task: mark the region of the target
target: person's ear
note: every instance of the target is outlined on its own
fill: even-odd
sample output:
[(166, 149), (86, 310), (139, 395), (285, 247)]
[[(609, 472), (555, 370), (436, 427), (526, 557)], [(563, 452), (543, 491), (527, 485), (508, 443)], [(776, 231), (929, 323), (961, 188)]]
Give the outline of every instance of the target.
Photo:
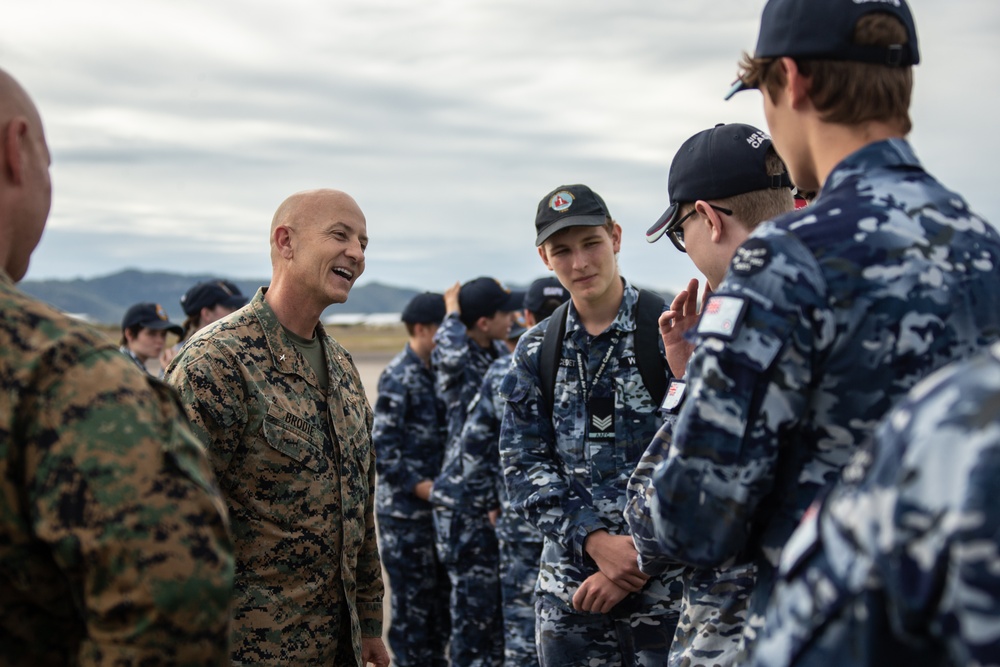
[(622, 230), (619, 224), (615, 223), (611, 233), (611, 238), (613, 246), (613, 252), (617, 254), (620, 252), (620, 246), (621, 242)]
[(698, 200), (695, 204), (696, 209), (703, 224), (707, 226), (710, 238), (713, 243), (717, 244), (723, 239), (725, 221), (721, 218), (720, 214), (706, 202), (702, 200)]
[(24, 181), (24, 150), (27, 139), (28, 129), (27, 120), (19, 116), (9, 121), (3, 132), (3, 147), (4, 175), (12, 184), (21, 185)]
[(795, 60), (788, 57), (784, 57), (780, 59), (780, 64), (785, 74), (785, 79), (784, 94), (788, 96), (792, 109), (802, 109), (810, 100), (808, 93), (811, 85), (811, 77), (807, 76), (801, 72)]
[(537, 247), (537, 249), (539, 256), (548, 270), (553, 271), (553, 268), (550, 263), (545, 248), (544, 243), (542, 245)]
[(292, 238), (293, 230), (285, 225), (279, 225), (274, 229), (273, 236), (274, 244), (281, 256), (286, 259), (290, 259), (294, 253), (292, 247)]

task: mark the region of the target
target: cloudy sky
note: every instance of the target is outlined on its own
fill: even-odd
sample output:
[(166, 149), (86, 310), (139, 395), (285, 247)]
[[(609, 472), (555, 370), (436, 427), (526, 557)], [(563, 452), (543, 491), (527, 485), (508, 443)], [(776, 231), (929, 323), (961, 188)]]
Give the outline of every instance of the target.
[[(676, 289), (696, 270), (666, 242), (648, 245), (642, 234), (665, 208), (668, 164), (683, 139), (720, 121), (764, 125), (759, 93), (745, 93), (723, 103), (741, 50), (753, 50), (762, 0), (696, 2), (633, 0), (441, 0), (425, 4), (406, 0), (144, 0), (35, 0), (19, 3), (0, 25), (0, 64), (22, 82), (39, 104), (53, 155), (54, 203), (48, 227), (26, 278), (98, 277), (127, 267), (238, 277), (268, 276), (267, 233), (272, 212), (288, 193), (315, 187), (338, 187), (354, 195), (367, 216), (371, 242), (361, 283), (375, 281), (435, 290), (483, 274), (522, 284), (546, 272), (533, 248), (533, 216), (539, 198), (562, 183), (585, 182), (601, 193), (625, 231), (621, 262), (624, 275), (645, 286)], [(995, 223), (1000, 222), (996, 70), (1000, 62), (1000, 3), (995, 0), (913, 0), (923, 62), (916, 70), (912, 139), (927, 168)]]

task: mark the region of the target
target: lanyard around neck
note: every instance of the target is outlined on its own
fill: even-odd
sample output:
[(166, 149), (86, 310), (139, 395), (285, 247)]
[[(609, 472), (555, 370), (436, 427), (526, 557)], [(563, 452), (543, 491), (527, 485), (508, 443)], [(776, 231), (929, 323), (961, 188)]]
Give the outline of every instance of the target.
[(582, 354), (578, 349), (576, 353), (577, 363), (584, 404), (589, 404), (591, 391), (592, 387), (596, 386), (606, 367), (616, 349), (621, 338), (621, 332), (616, 332), (612, 337), (609, 347), (602, 360), (591, 382), (588, 382), (587, 375), (587, 366), (584, 365)]

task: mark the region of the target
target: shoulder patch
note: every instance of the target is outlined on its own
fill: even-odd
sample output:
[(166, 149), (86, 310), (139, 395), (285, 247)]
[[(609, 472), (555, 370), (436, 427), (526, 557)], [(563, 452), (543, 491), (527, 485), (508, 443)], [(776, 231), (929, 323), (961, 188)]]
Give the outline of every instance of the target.
[(766, 241), (756, 238), (751, 238), (744, 242), (736, 251), (731, 262), (730, 269), (734, 274), (744, 276), (754, 275), (770, 264), (772, 257), (770, 247)]
[(724, 295), (714, 295), (709, 298), (696, 329), (699, 334), (716, 336), (729, 341), (734, 337), (748, 305), (747, 299), (743, 297)]

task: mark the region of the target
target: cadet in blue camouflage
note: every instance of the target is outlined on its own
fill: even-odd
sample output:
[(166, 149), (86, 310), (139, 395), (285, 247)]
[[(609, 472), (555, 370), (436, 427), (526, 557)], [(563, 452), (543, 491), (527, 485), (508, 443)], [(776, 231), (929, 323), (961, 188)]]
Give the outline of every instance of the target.
[(538, 324), (520, 338), (511, 368), (500, 388), (506, 404), (502, 418), (500, 452), (511, 505), (545, 536), (536, 591), (536, 638), (540, 665), (661, 665), (665, 663), (677, 619), (680, 597), (679, 567), (650, 578), (639, 571), (636, 552), (623, 517), (627, 480), (661, 419), (637, 367), (634, 337), (638, 291), (620, 277), (615, 256), (620, 248), (621, 227), (612, 220), (602, 199), (585, 185), (560, 186), (540, 202), (536, 219), (540, 256), (572, 295), (556, 371), (551, 413), (543, 403), (539, 364), (541, 344), (554, 316)]
[(785, 548), (761, 638), (755, 644), (754, 666), (802, 665), (1000, 665), (1000, 538), (1000, 343), (991, 350), (971, 360), (950, 366), (918, 385), (879, 427), (874, 448), (859, 452), (844, 470), (840, 482), (818, 507), (811, 508)]
[(498, 556), (500, 592), (502, 605), (504, 666), (519, 667), (536, 662), (534, 592), (542, 546), (542, 535), (511, 509), (504, 484), (499, 455), (500, 420), (504, 404), (499, 393), (500, 384), (510, 368), (512, 356), (508, 355), (493, 362), (487, 371), (480, 390), (474, 398), (461, 435), (462, 478), (464, 482), (459, 500), (460, 507), (473, 506), (489, 510), (500, 506), (495, 528), (499, 551)]
[[(871, 446), (875, 424), (915, 383), (948, 362), (966, 357), (1000, 337), (1000, 235), (955, 193), (944, 188), (924, 170), (904, 137), (909, 130), (910, 64), (916, 61), (916, 36), (906, 3), (855, 3), (848, 0), (771, 0), (765, 9), (756, 57), (749, 60), (739, 86), (761, 87), (773, 142), (799, 188), (821, 190), (811, 206), (761, 225), (738, 250), (719, 289), (707, 303), (696, 330), (697, 347), (688, 368), (686, 398), (675, 425), (665, 424), (654, 443), (667, 457), (655, 472), (650, 506), (660, 546), (667, 557), (704, 568), (753, 558), (758, 569), (744, 641), (749, 648), (761, 624), (782, 548), (817, 493), (835, 480), (854, 452)], [(866, 96), (827, 94), (828, 109), (808, 95), (821, 87), (820, 74), (806, 74), (794, 57), (826, 58), (823, 67), (873, 66), (849, 60), (856, 55), (883, 57), (879, 81), (895, 90), (868, 109), (853, 107)], [(870, 114), (856, 125), (824, 121), (832, 113)], [(856, 23), (860, 34), (872, 37), (870, 44), (853, 44)], [(831, 47), (827, 53), (809, 53), (818, 41)], [(876, 79), (856, 74), (859, 86)]]
[(496, 498), (484, 499), (482, 504), (464, 505), (460, 503), (465, 483), (462, 474), (461, 436), (470, 405), (478, 392), (487, 369), (494, 360), (510, 354), (504, 343), (511, 326), (513, 312), (520, 307), (523, 294), (513, 293), (491, 278), (482, 277), (450, 288), (445, 293), (447, 317), (435, 336), (436, 345), (432, 354), (432, 366), (436, 374), (438, 394), (446, 403), (448, 418), (448, 442), (441, 471), (435, 480), (431, 496), (439, 556), (446, 565), (451, 585), (451, 638), (449, 644), (449, 657), (455, 667), (477, 667), (503, 664), (502, 624), (499, 582), (499, 555), (496, 534), (487, 514), (497, 506)]
[(434, 530), (428, 496), (432, 480), (440, 471), (445, 444), (446, 428), (443, 404), (437, 397), (429, 364), (434, 335), (445, 313), (443, 295), (426, 293), (415, 296), (401, 314), (410, 336), (407, 345), (390, 363), (380, 376), (374, 414), (373, 439), (377, 467), (376, 511), (382, 562), (389, 579), (391, 618), (388, 640), (394, 664), (400, 667), (446, 667), (445, 650), (449, 635), (449, 583), (446, 571), (438, 558), (434, 544)]
[(174, 391), (138, 370), (104, 334), (22, 293), (14, 284), (23, 277), (44, 228), (50, 204), (49, 156), (39, 114), (24, 89), (0, 70), (0, 126), (6, 139), (0, 160), (0, 374), (4, 388), (0, 402), (0, 663), (8, 667), (116, 666), (220, 666), (228, 664), (229, 607), (234, 559), (223, 504), (202, 446), (193, 435)]
[[(721, 124), (693, 135), (681, 145), (672, 161), (668, 181), (670, 207), (647, 232), (646, 241), (653, 242), (666, 235), (678, 251), (688, 254), (706, 280), (703, 302), (722, 283), (726, 269), (738, 247), (761, 222), (794, 209), (794, 201), (785, 165), (777, 155), (768, 136), (756, 127), (736, 123)], [(747, 607), (757, 571), (752, 561), (728, 563), (718, 568), (686, 568), (683, 573), (684, 591), (680, 617), (667, 664), (671, 667), (720, 667), (736, 664), (740, 658)], [(685, 368), (694, 348), (686, 336), (698, 321), (698, 280), (693, 278), (658, 321), (665, 352), (673, 374), (662, 409), (666, 420), (674, 421), (683, 399)], [(629, 502), (625, 514), (645, 573), (654, 574), (672, 563), (662, 556), (646, 501), (655, 468), (666, 456), (658, 441), (643, 456), (629, 482)]]
[(268, 289), (260, 289), (247, 306), (203, 329), (185, 345), (166, 372), (168, 381), (177, 388), (207, 449), (229, 509), (237, 557), (232, 645), (233, 664), (287, 664), (388, 665), (389, 657), (381, 640), (383, 589), (374, 522), (375, 453), (371, 443), (372, 414), (352, 358), (325, 330), (318, 320), (326, 305), (343, 302), (364, 267), (364, 251), (368, 241), (364, 216), (352, 198), (334, 189), (293, 194), (278, 208), (271, 226), (272, 281)]

